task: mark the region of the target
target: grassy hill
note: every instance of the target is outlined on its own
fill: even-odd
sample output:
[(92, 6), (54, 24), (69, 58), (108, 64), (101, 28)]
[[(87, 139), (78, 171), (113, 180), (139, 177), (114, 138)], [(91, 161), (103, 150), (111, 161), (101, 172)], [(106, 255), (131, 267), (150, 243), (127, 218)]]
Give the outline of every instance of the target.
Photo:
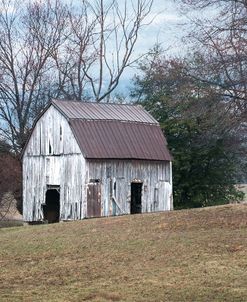
[(247, 301), (247, 205), (230, 205), (202, 209), (96, 219), (50, 225), (46, 225), (0, 229), (0, 301), (157, 301)]

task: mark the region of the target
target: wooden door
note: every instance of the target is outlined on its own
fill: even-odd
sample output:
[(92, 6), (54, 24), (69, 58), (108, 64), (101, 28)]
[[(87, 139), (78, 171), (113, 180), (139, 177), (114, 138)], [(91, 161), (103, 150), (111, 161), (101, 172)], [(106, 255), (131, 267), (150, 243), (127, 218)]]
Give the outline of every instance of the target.
[(88, 183), (87, 194), (87, 217), (100, 217), (101, 215), (101, 183), (99, 182)]

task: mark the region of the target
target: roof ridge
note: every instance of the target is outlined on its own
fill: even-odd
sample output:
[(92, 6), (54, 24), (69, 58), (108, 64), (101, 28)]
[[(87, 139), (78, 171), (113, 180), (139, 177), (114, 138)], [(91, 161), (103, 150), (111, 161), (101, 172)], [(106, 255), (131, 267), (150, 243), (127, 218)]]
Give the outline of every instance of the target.
[(113, 103), (99, 102), (93, 101), (71, 100), (56, 99), (52, 99), (51, 102), (63, 102), (72, 103), (70, 102), (77, 103), (90, 104), (105, 105), (122, 106), (124, 106), (139, 107), (145, 110), (141, 104), (125, 103)]
[(86, 118), (80, 117), (82, 118), (76, 117), (72, 117), (74, 118), (68, 118), (69, 121), (77, 121), (98, 122), (119, 122), (128, 123), (139, 124), (152, 125), (159, 126), (159, 122), (157, 121), (156, 123), (154, 122), (135, 121), (126, 120), (122, 120), (118, 119), (119, 120), (113, 119), (92, 119)]

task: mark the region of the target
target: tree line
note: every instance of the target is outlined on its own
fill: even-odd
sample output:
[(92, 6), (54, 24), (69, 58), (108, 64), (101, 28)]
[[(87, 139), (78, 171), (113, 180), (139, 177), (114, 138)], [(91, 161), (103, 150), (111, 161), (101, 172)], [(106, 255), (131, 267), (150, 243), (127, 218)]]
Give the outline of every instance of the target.
[[(247, 174), (247, 159), (246, 155), (247, 139), (247, 80), (246, 76), (247, 66), (247, 5), (245, 0), (220, 0), (181, 0), (181, 10), (183, 14), (188, 16), (190, 29), (184, 37), (182, 42), (188, 45), (187, 52), (179, 57), (167, 57), (166, 53), (158, 45), (152, 49), (140, 66), (141, 73), (135, 78), (135, 87), (132, 93), (160, 122), (167, 137), (170, 148), (174, 157), (174, 199), (176, 208), (203, 206), (241, 200), (243, 194), (236, 190), (235, 184), (239, 182), (246, 182)], [(203, 17), (205, 10), (208, 14)]]
[[(81, 1), (73, 5), (60, 0), (22, 2), (11, 0), (0, 0), (0, 139), (3, 145), (7, 143), (11, 154), (19, 154), (24, 145), (33, 121), (51, 98), (112, 102), (114, 92), (125, 69), (137, 63), (139, 67), (133, 82), (134, 86), (130, 93), (133, 102), (140, 102), (158, 120), (167, 138), (174, 160), (174, 203), (177, 208), (213, 205), (241, 199), (242, 195), (235, 188), (234, 183), (246, 180), (246, 130), (247, 104), (246, 100), (247, 84), (246, 73), (247, 61), (246, 46), (247, 6), (244, 0), (209, 0), (180, 0), (181, 12), (189, 17), (190, 29), (184, 37), (184, 45), (188, 44), (187, 51), (179, 56), (167, 55), (160, 45), (156, 45), (146, 54), (141, 57), (135, 56), (135, 48), (140, 30), (148, 24), (148, 17), (152, 8), (152, 0), (122, 1)], [(206, 18), (201, 17), (204, 11), (210, 12)]]

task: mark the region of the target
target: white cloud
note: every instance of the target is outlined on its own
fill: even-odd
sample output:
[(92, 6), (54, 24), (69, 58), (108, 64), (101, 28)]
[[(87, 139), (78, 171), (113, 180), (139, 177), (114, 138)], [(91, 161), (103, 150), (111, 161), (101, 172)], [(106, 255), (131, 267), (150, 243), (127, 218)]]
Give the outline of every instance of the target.
[(168, 22), (171, 23), (175, 22), (176, 23), (182, 21), (184, 18), (175, 13), (169, 12), (164, 11), (164, 12), (159, 13), (151, 12), (146, 21), (147, 23), (151, 22), (150, 26), (153, 27), (151, 26), (163, 25)]

